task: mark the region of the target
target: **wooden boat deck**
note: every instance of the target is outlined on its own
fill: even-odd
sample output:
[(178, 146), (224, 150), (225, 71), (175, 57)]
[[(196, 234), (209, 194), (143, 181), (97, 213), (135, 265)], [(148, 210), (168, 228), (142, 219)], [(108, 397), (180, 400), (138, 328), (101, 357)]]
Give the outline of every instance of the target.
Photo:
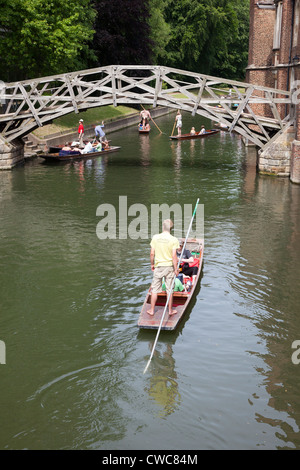
[(147, 127), (144, 129), (140, 128), (140, 127), (138, 128), (139, 134), (149, 134), (151, 129), (149, 125), (148, 127)]
[[(194, 257), (199, 259), (199, 266), (196, 280), (190, 292), (173, 292), (173, 308), (178, 312), (170, 317), (168, 314), (168, 306), (167, 308), (161, 328), (163, 330), (174, 330), (182, 319), (193, 296), (196, 288), (199, 281), (202, 268), (203, 259), (204, 243), (204, 239), (188, 239), (186, 247), (192, 253)], [(155, 312), (153, 316), (149, 315), (146, 311), (150, 309), (151, 297), (151, 286), (150, 286), (140, 313), (138, 321), (138, 327), (145, 329), (158, 329), (160, 324), (167, 298), (167, 292), (159, 292), (155, 308)]]

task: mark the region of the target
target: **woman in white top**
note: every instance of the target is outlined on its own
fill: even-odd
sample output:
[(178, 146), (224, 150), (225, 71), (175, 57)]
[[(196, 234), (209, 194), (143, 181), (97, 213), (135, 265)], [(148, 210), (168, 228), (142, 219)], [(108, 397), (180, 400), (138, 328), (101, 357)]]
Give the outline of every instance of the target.
[(178, 136), (181, 136), (182, 121), (182, 117), (180, 111), (178, 110), (176, 117), (176, 125), (178, 132)]

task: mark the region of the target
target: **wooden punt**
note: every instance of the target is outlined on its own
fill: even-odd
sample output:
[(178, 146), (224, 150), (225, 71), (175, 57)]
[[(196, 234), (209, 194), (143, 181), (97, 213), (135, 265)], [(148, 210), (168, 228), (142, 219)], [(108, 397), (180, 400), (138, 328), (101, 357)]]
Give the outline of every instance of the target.
[[(57, 146), (50, 145), (45, 153), (58, 153), (63, 147), (67, 146), (71, 147), (72, 143), (73, 142), (68, 142), (64, 144), (55, 145)], [(89, 140), (84, 140), (83, 143), (85, 145), (87, 145), (89, 142)], [(109, 139), (108, 142), (111, 142)]]
[(151, 129), (150, 125), (149, 124), (145, 126), (147, 127), (144, 130), (139, 124), (138, 131), (139, 129), (139, 134), (149, 134), (149, 133)]
[(84, 153), (78, 153), (74, 152), (74, 154), (60, 155), (59, 156), (59, 152), (57, 153), (51, 153), (39, 154), (39, 157), (43, 158), (48, 162), (57, 162), (79, 160), (84, 159), (88, 159), (100, 156), (104, 156), (110, 153), (112, 153), (117, 151), (122, 147), (113, 146), (108, 149), (97, 152), (91, 152), (83, 154)]
[(206, 130), (206, 132), (202, 134), (200, 134), (200, 131), (195, 133), (196, 134), (183, 134), (180, 136), (170, 136), (170, 139), (175, 140), (187, 140), (192, 139), (205, 138), (212, 135), (216, 134), (220, 132), (218, 129), (212, 129), (210, 130)]
[[(195, 258), (199, 259), (199, 266), (197, 276), (190, 292), (173, 292), (173, 308), (178, 312), (170, 317), (168, 314), (168, 306), (167, 308), (161, 328), (163, 330), (173, 330), (176, 328), (186, 312), (189, 304), (195, 294), (195, 290), (199, 282), (203, 262), (204, 240), (202, 239), (187, 239), (186, 248), (190, 251)], [(152, 316), (147, 313), (150, 307), (151, 301), (151, 286), (150, 286), (140, 313), (138, 321), (138, 327), (142, 329), (158, 329), (160, 324), (167, 298), (167, 292), (159, 292), (155, 308), (154, 315)]]

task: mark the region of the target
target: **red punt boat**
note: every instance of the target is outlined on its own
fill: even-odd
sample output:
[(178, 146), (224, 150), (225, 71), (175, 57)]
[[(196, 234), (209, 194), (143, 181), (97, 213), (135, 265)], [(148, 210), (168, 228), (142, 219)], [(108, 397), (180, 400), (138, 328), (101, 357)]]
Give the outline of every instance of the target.
[[(199, 282), (203, 262), (204, 240), (202, 239), (187, 239), (186, 248), (190, 251), (194, 258), (198, 263), (198, 270), (196, 279), (190, 291), (174, 292), (173, 295), (173, 306), (177, 313), (171, 316), (168, 315), (168, 307), (167, 307), (161, 329), (164, 330), (173, 330), (176, 328), (186, 312), (191, 300), (195, 294), (195, 290)], [(140, 313), (138, 321), (138, 327), (146, 329), (158, 329), (160, 324), (161, 320), (168, 297), (166, 291), (161, 291), (158, 295), (155, 307), (154, 315), (149, 315), (146, 311), (150, 309), (151, 299), (151, 286), (150, 286)]]

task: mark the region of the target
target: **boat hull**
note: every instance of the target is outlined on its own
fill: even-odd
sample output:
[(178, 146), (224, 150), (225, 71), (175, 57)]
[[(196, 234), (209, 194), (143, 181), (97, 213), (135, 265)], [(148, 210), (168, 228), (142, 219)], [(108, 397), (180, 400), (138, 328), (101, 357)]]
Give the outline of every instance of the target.
[(213, 130), (208, 130), (203, 134), (197, 133), (193, 135), (189, 134), (183, 134), (180, 136), (170, 136), (170, 139), (173, 140), (184, 140), (199, 139), (208, 137), (212, 135), (214, 135), (220, 132), (218, 129), (211, 129)]
[(39, 154), (39, 158), (40, 157), (46, 160), (44, 161), (51, 162), (55, 162), (72, 161), (77, 160), (88, 159), (100, 156), (104, 156), (110, 153), (112, 153), (117, 151), (122, 147), (118, 147), (114, 146), (106, 150), (103, 150), (99, 152), (90, 152), (85, 154), (65, 155), (59, 155), (59, 153), (55, 153)]
[[(174, 330), (178, 325), (184, 316), (193, 297), (199, 281), (202, 269), (203, 259), (204, 243), (204, 239), (188, 239), (187, 241), (186, 248), (191, 251), (194, 257), (199, 259), (199, 264), (197, 276), (191, 291), (189, 292), (173, 292), (173, 307), (177, 312), (176, 314), (169, 316), (167, 307), (161, 328), (163, 330)], [(167, 296), (166, 292), (159, 292), (153, 316), (148, 314), (146, 311), (150, 309), (151, 299), (151, 286), (150, 286), (140, 313), (138, 321), (138, 327), (142, 329), (158, 329), (160, 325), (162, 316), (164, 311), (167, 300)]]
[(140, 128), (140, 127), (138, 128), (139, 134), (149, 134), (151, 129), (149, 124), (145, 129)]

